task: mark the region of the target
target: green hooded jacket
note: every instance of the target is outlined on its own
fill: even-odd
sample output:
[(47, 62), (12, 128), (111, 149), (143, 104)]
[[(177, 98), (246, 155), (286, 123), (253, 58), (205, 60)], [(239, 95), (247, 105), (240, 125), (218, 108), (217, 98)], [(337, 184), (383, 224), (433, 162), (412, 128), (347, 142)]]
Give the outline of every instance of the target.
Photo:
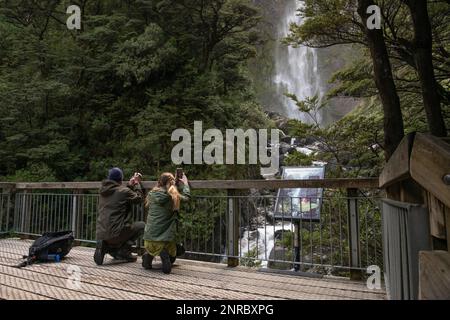
[[(177, 217), (173, 210), (173, 206), (172, 199), (165, 188), (160, 188), (162, 189), (150, 191), (147, 196), (147, 200), (149, 204), (147, 219), (144, 235), (144, 240), (155, 241), (176, 241), (176, 221)], [(181, 201), (188, 201), (190, 198), (190, 191), (189, 187), (183, 184), (179, 184), (178, 189), (181, 195)]]

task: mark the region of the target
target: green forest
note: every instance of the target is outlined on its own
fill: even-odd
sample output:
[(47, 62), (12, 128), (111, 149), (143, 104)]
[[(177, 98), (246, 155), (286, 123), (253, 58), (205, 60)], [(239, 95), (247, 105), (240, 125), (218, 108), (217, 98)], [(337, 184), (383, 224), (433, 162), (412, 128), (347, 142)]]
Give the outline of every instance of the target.
[[(271, 90), (274, 48), (277, 43), (292, 47), (309, 46), (333, 60), (345, 48), (347, 64), (327, 79), (331, 87), (324, 100), (313, 96), (301, 101), (291, 92), (285, 92), (308, 115), (327, 114), (329, 100), (338, 97), (358, 98), (359, 106), (342, 118), (327, 124), (317, 122), (305, 123), (292, 119), (282, 128), (289, 137), (312, 138), (322, 146), (317, 152), (307, 155), (294, 150), (284, 160), (285, 165), (310, 165), (314, 160), (330, 163), (329, 176), (375, 177), (405, 134), (416, 131), (446, 136), (450, 127), (450, 5), (448, 1), (408, 1), (306, 0), (298, 14), (307, 19), (302, 25), (291, 24), (288, 37), (278, 38), (270, 19), (284, 2), (236, 0), (73, 0), (0, 0), (0, 181), (96, 181), (104, 178), (108, 168), (120, 165), (128, 175), (137, 170), (143, 172), (147, 180), (154, 179), (161, 172), (174, 169), (169, 155), (174, 145), (170, 140), (171, 132), (178, 128), (192, 129), (194, 121), (202, 120), (205, 128), (273, 128), (278, 125), (267, 113), (267, 104), (262, 97)], [(197, 179), (233, 179), (260, 178), (256, 166), (195, 165), (186, 170)], [(381, 30), (367, 32), (361, 21), (366, 7), (375, 3), (381, 8)], [(68, 30), (66, 8), (72, 4), (79, 5), (82, 13), (81, 30)]]
[[(205, 126), (220, 128), (267, 128), (269, 120), (256, 100), (248, 73), (248, 60), (256, 56), (256, 47), (262, 39), (258, 29), (260, 18), (258, 10), (247, 1), (182, 1), (73, 1), (83, 9), (82, 30), (68, 30), (66, 25), (68, 1), (15, 1), (1, 0), (0, 6), (0, 174), (5, 180), (52, 181), (102, 180), (111, 166), (122, 166), (127, 175), (137, 170), (145, 173), (148, 180), (164, 170), (173, 170), (170, 155), (173, 144), (170, 140), (171, 132), (178, 128), (193, 128), (194, 120), (202, 120)], [(198, 178), (251, 175), (249, 168), (213, 167), (191, 168), (190, 173)]]

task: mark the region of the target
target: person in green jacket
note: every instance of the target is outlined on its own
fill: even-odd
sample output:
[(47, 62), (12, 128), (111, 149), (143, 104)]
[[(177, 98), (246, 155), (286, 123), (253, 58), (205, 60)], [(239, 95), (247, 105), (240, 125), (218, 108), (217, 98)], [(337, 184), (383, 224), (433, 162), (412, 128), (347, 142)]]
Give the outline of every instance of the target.
[(153, 258), (159, 255), (161, 258), (163, 272), (167, 274), (171, 272), (172, 263), (175, 259), (176, 255), (176, 236), (177, 228), (176, 223), (181, 201), (186, 201), (190, 199), (190, 191), (187, 177), (183, 173), (183, 177), (177, 181), (172, 173), (163, 173), (160, 177), (157, 186), (150, 191), (146, 198), (147, 220), (144, 233), (144, 243), (146, 251), (142, 258), (142, 266), (146, 269), (151, 269)]

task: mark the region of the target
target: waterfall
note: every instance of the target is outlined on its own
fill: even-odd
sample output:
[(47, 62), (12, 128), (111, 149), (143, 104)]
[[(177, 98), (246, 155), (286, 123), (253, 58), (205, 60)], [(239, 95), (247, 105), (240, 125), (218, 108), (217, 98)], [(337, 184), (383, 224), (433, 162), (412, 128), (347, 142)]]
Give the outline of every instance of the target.
[(308, 97), (312, 97), (317, 94), (320, 99), (324, 94), (324, 90), (322, 87), (318, 67), (318, 61), (316, 49), (306, 47), (302, 46), (297, 48), (287, 47), (279, 42), (290, 33), (290, 23), (302, 24), (303, 17), (298, 16), (298, 9), (304, 6), (304, 2), (296, 0), (288, 0), (285, 9), (282, 19), (278, 26), (278, 32), (279, 44), (275, 51), (275, 75), (273, 81), (277, 90), (279, 100), (281, 103), (285, 113), (288, 117), (306, 122), (310, 121), (309, 116), (299, 111), (294, 101), (283, 94), (288, 93), (295, 94), (300, 101)]

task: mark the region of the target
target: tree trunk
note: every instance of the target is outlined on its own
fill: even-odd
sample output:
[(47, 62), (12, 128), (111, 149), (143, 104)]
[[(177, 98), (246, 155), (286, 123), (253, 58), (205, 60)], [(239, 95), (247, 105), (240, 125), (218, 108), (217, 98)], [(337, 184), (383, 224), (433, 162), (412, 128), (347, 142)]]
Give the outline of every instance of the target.
[(425, 110), (430, 131), (433, 135), (442, 137), (447, 136), (447, 133), (441, 107), (441, 101), (435, 76), (432, 59), (432, 35), (431, 26), (428, 13), (427, 0), (404, 0), (410, 11), (412, 17), (414, 28), (414, 34), (413, 53), (415, 62), (419, 76), (422, 90), (423, 100)]
[(370, 5), (374, 5), (373, 0), (358, 0), (358, 13), (363, 22), (365, 32), (368, 42), (373, 63), (374, 73), (376, 85), (381, 99), (384, 113), (384, 145), (386, 162), (391, 157), (404, 136), (404, 130), (403, 119), (400, 106), (400, 100), (398, 96), (396, 86), (392, 74), (392, 70), (386, 46), (383, 35), (382, 30), (378, 29), (369, 30), (367, 27), (367, 20), (369, 16), (367, 9)]

